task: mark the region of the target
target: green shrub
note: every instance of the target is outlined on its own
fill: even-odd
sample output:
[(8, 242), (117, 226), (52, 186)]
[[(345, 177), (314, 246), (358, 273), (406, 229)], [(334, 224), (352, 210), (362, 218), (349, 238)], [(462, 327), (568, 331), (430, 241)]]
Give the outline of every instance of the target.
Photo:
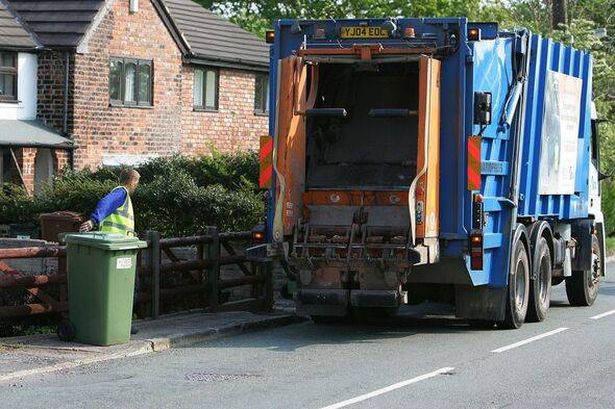
[(28, 195), (23, 187), (9, 184), (4, 184), (0, 190), (0, 223), (5, 224), (15, 223), (32, 225), (36, 223), (36, 216), (40, 211), (39, 204), (31, 199)]
[[(253, 151), (233, 154), (216, 154), (194, 159), (179, 156), (155, 159), (139, 167), (142, 177), (140, 186), (133, 195), (137, 232), (142, 233), (147, 230), (158, 230), (165, 237), (191, 235), (203, 232), (207, 226), (217, 226), (223, 231), (247, 230), (261, 221), (264, 215), (264, 202), (257, 186), (258, 170), (258, 157)], [(23, 189), (8, 184), (0, 196), (0, 223), (18, 223), (37, 225), (39, 213), (67, 210), (80, 212), (87, 217), (94, 209), (98, 200), (118, 184), (120, 168), (102, 168), (95, 171), (86, 170), (77, 172), (69, 172), (57, 179), (34, 198), (30, 198)]]
[(602, 182), (601, 198), (602, 210), (604, 215), (605, 221), (605, 230), (607, 236), (611, 236), (615, 234), (615, 181), (609, 179)]

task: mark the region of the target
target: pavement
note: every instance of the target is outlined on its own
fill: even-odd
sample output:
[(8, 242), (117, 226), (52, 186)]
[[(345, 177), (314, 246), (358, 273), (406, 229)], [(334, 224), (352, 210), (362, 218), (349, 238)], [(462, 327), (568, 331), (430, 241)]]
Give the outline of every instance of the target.
[(288, 312), (288, 307), (283, 303), (271, 313), (259, 314), (244, 311), (212, 313), (197, 312), (171, 315), (155, 320), (137, 320), (134, 325), (138, 330), (137, 334), (132, 336), (130, 343), (105, 347), (88, 345), (72, 342), (62, 342), (56, 335), (33, 335), (20, 337), (0, 338), (0, 384), (14, 380), (22, 380), (30, 376), (72, 369), (85, 365), (164, 351), (171, 348), (256, 330), (299, 322), (299, 318)]
[(613, 377), (615, 369), (615, 264), (609, 263), (597, 302), (591, 307), (570, 307), (562, 285), (553, 288), (551, 308), (544, 323), (527, 323), (519, 330), (476, 330), (462, 321), (449, 318), (417, 319), (406, 311), (394, 320), (357, 325), (316, 325), (311, 321), (180, 346), (158, 353), (112, 360), (0, 383), (1, 406), (9, 408), (263, 408), (308, 408), (319, 409), (358, 408), (614, 408)]

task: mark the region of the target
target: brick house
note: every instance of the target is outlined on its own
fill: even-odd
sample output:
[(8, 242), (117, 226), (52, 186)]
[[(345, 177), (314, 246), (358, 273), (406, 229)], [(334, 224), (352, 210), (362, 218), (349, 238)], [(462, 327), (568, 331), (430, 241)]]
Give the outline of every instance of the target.
[(267, 132), (269, 47), (263, 41), (189, 0), (55, 0), (0, 0), (8, 4), (25, 27), (31, 31), (42, 47), (38, 50), (37, 119), (66, 136), (75, 144), (70, 160), (76, 169), (93, 168), (103, 165), (136, 164), (153, 157), (180, 153), (188, 155), (206, 154), (212, 150), (225, 151), (257, 148), (259, 136)]
[(22, 183), (27, 186), (30, 192), (39, 190), (42, 186), (42, 182), (54, 175), (67, 164), (68, 155), (66, 148), (70, 148), (72, 143), (57, 131), (46, 126), (37, 119), (37, 108), (38, 54), (42, 47), (36, 36), (23, 25), (9, 5), (4, 0), (0, 0), (0, 183)]

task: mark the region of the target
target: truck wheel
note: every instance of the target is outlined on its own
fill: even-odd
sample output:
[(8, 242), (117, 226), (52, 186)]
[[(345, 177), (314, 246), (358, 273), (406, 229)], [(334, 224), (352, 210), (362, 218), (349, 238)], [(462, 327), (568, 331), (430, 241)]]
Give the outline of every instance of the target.
[(508, 282), (505, 319), (498, 323), (498, 328), (511, 329), (516, 329), (521, 327), (525, 320), (528, 308), (529, 300), (529, 283), (530, 279), (529, 272), (529, 261), (526, 249), (522, 240), (517, 239), (514, 244), (512, 252), (511, 263), (511, 267)]
[(533, 266), (535, 279), (531, 280), (530, 285), (530, 295), (527, 319), (530, 322), (538, 322), (543, 321), (546, 317), (548, 309), (550, 305), (550, 297), (552, 281), (552, 268), (550, 250), (547, 241), (545, 237), (540, 237), (534, 249), (538, 257), (532, 258), (535, 262)]
[(602, 275), (601, 254), (601, 247), (598, 238), (594, 235), (592, 238), (592, 262), (590, 270), (582, 271), (573, 271), (571, 277), (566, 278), (566, 289), (567, 297), (571, 305), (576, 306), (591, 306), (597, 297)]

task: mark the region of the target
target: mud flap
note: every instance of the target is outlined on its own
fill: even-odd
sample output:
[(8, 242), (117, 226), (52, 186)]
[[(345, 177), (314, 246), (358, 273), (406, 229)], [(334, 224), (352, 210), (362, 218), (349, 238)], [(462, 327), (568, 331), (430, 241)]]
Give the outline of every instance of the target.
[(456, 316), (460, 318), (476, 320), (481, 320), (500, 321), (504, 319), (506, 310), (506, 288), (490, 288), (486, 286), (477, 287), (461, 285), (455, 286), (455, 294)]

